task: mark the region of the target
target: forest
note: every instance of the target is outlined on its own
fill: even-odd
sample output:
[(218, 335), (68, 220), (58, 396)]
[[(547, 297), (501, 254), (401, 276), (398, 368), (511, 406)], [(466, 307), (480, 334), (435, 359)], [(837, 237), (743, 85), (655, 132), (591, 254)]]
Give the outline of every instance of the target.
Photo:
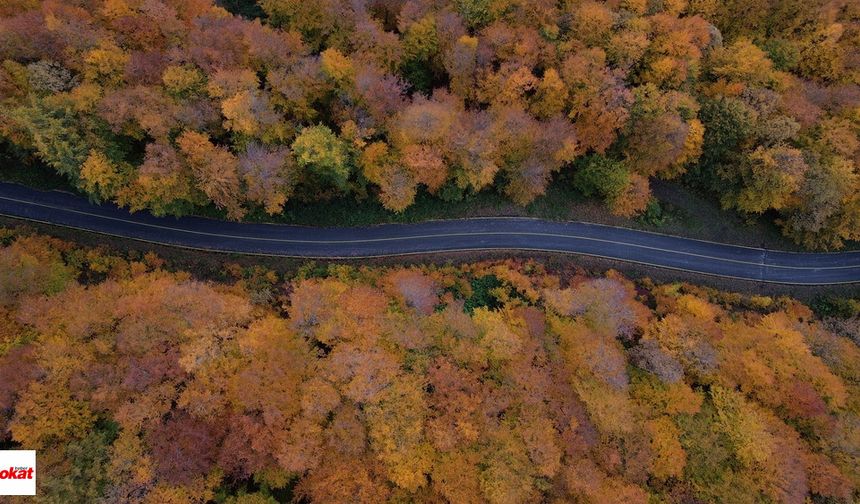
[(25, 163), (46, 164), (96, 201), (112, 201), (131, 209), (178, 216), (212, 204), (230, 218), (240, 219), (253, 209), (279, 215), (286, 201), (310, 202), (340, 198), (372, 199), (395, 213), (411, 206), (419, 192), (434, 195), (442, 205), (481, 191), (497, 191), (523, 206), (542, 196), (550, 184), (570, 184), (587, 196), (601, 199), (614, 215), (637, 216), (652, 202), (650, 182), (661, 178), (711, 195), (728, 211), (772, 219), (790, 239), (810, 249), (837, 249), (860, 235), (860, 3), (852, 0), (358, 0), (262, 0), (258, 2), (195, 0), (4, 0), (0, 12), (0, 146)]
[(657, 284), (645, 278), (632, 281), (613, 271), (591, 275), (571, 265), (554, 272), (534, 260), (514, 259), (461, 264), (376, 267), (308, 264), (289, 274), (227, 263), (220, 278), (194, 278), (152, 253), (128, 252), (122, 255), (7, 228), (0, 235), (0, 446), (38, 449), (40, 502), (77, 502), (266, 504), (279, 502), (632, 503), (851, 503), (860, 498), (860, 318), (822, 318), (792, 298), (730, 293), (683, 283)]

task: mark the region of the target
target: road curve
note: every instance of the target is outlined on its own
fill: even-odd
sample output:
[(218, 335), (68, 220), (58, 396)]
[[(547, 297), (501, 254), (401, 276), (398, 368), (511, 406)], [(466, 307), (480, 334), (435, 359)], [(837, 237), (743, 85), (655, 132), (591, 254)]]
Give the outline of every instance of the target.
[(486, 218), (424, 222), (413, 224), (390, 224), (367, 227), (316, 227), (228, 222), (194, 217), (158, 218), (144, 212), (132, 213), (109, 204), (95, 205), (80, 196), (56, 191), (40, 191), (14, 184), (0, 183), (0, 215), (159, 244), (210, 251), (288, 257), (346, 259), (460, 251), (511, 250), (580, 254), (717, 276), (763, 282), (802, 285), (860, 283), (860, 251), (836, 253), (792, 253), (716, 243), (634, 230), (579, 222), (554, 222), (528, 218)]

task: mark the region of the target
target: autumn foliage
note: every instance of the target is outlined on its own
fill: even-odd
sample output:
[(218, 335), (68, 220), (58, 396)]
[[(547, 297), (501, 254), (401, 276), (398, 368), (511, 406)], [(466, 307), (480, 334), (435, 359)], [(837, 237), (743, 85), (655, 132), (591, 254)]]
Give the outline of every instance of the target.
[(674, 179), (713, 193), (725, 207), (744, 213), (774, 215), (787, 236), (810, 248), (837, 248), (860, 237), (860, 139), (860, 11), (854, 1), (786, 1), (638, 0), (539, 2), (515, 0), (381, 1), (221, 0), (18, 0), (0, 6), (0, 137), (18, 157), (39, 159), (93, 197), (158, 214), (183, 214), (211, 203), (236, 220), (254, 209), (277, 215), (291, 198), (301, 202), (340, 197), (375, 198), (388, 210), (403, 211), (423, 192), (450, 201), (469, 193), (496, 190), (523, 206), (545, 193), (550, 183), (568, 184), (605, 201), (612, 213), (631, 217), (643, 211), (651, 200), (650, 179)]
[(397, 268), (305, 267), (288, 280), (266, 270), (230, 267), (231, 283), (211, 283), (167, 270), (156, 256), (122, 258), (40, 237), (6, 234), (0, 257), (0, 431), (5, 445), (39, 450), (39, 494), (49, 502), (233, 503), (308, 502), (633, 502), (854, 502), (860, 485), (857, 437), (860, 352), (853, 341), (826, 328), (805, 306), (789, 298), (747, 297), (681, 284), (633, 283), (613, 271), (599, 278), (570, 273), (554, 275), (535, 262), (495, 262), (470, 265)]

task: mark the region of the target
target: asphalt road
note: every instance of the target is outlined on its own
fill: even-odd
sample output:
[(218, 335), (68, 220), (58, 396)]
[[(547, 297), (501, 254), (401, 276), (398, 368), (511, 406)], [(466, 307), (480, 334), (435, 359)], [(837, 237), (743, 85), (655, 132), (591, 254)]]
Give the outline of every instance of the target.
[(0, 215), (160, 244), (211, 251), (289, 257), (322, 258), (361, 258), (458, 251), (501, 250), (535, 251), (580, 254), (730, 278), (785, 284), (816, 285), (860, 282), (860, 251), (836, 253), (792, 253), (716, 243), (633, 230), (579, 222), (555, 222), (526, 218), (488, 218), (436, 221), (413, 224), (391, 224), (368, 227), (316, 227), (228, 222), (194, 217), (158, 218), (144, 212), (132, 213), (112, 205), (93, 205), (82, 197), (62, 192), (44, 192), (13, 184), (0, 183)]

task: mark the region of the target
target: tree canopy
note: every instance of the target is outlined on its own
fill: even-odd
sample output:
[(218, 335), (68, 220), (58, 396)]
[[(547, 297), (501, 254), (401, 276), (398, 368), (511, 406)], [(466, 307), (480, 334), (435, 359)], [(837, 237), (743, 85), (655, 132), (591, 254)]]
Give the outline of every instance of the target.
[[(775, 215), (785, 234), (807, 247), (833, 249), (860, 237), (860, 176), (858, 172), (860, 117), (860, 14), (855, 2), (656, 0), (538, 2), (477, 0), (376, 2), (265, 0), (245, 2), (201, 0), (30, 0), (3, 3), (0, 21), (0, 136), (18, 151), (51, 167), (94, 198), (163, 214), (181, 214), (210, 203), (237, 220), (255, 208), (276, 215), (290, 198), (308, 201), (338, 197), (374, 198), (395, 213), (409, 207), (419, 193), (498, 191), (523, 206), (537, 199), (552, 184), (575, 184), (606, 201), (611, 212), (628, 216), (644, 211), (651, 196), (649, 181), (660, 177), (707, 190), (727, 208), (743, 213)], [(623, 165), (599, 192), (580, 185), (595, 173), (594, 155)]]
[(3, 231), (0, 252), (0, 432), (4, 445), (39, 450), (39, 495), (46, 501), (189, 502), (268, 503), (297, 498), (312, 502), (639, 502), (854, 502), (860, 495), (857, 437), (860, 360), (855, 323), (818, 320), (807, 307), (794, 299), (732, 294), (688, 284), (657, 285), (646, 279), (634, 283), (614, 271), (597, 277), (571, 271), (552, 272), (537, 262), (508, 260), (455, 266), (363, 267), (306, 265), (288, 277), (257, 267), (226, 266), (226, 280), (215, 284), (172, 269), (154, 254), (121, 256), (38, 236)]

